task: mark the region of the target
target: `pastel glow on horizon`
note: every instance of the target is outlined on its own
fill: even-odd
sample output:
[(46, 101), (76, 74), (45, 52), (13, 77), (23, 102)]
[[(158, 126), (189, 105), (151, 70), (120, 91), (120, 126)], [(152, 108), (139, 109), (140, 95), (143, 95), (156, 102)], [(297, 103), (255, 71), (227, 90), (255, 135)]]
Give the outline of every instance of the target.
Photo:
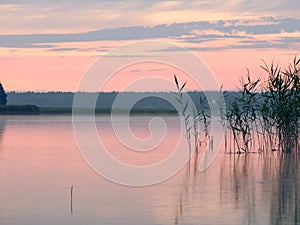
[[(17, 0), (9, 1), (4, 0), (0, 5), (0, 18), (1, 22), (0, 33), (0, 80), (3, 84), (5, 89), (11, 91), (76, 91), (81, 78), (90, 65), (99, 57), (120, 46), (142, 40), (157, 40), (170, 42), (189, 49), (203, 60), (214, 74), (219, 83), (223, 85), (225, 89), (236, 89), (240, 77), (245, 75), (248, 68), (252, 77), (266, 76), (259, 67), (262, 63), (262, 59), (269, 63), (273, 61), (284, 66), (294, 58), (299, 53), (300, 45), (300, 16), (297, 10), (300, 6), (299, 0), (275, 0), (269, 3), (256, 0), (248, 1), (201, 1), (197, 2), (183, 1), (130, 1), (126, 2), (118, 1), (76, 1), (72, 2), (64, 1), (21, 1)], [(179, 72), (164, 68), (159, 75), (160, 66), (151, 64), (152, 68), (137, 68), (143, 72), (136, 73), (122, 72), (122, 77), (112, 79), (105, 91), (119, 91), (122, 87), (121, 82), (127, 82), (143, 77), (152, 76), (154, 71), (156, 75), (172, 79), (174, 72)], [(149, 90), (160, 91), (164, 88), (151, 84), (146, 88), (140, 87), (138, 91)], [(171, 52), (178, 53), (177, 49), (161, 49), (161, 52)], [(196, 88), (194, 84), (189, 82), (188, 89), (192, 91)], [(146, 52), (142, 59), (151, 59), (150, 54)], [(186, 80), (183, 74), (181, 80)]]
[(87, 68), (95, 59), (91, 57), (55, 57), (33, 56), (20, 56), (16, 57), (8, 57), (4, 59), (1, 59), (1, 82), (5, 85), (5, 89), (9, 91), (36, 91), (40, 92), (55, 91), (75, 91), (79, 83)]
[[(158, 90), (167, 92), (170, 91), (176, 91), (176, 87), (174, 83), (174, 75), (178, 76), (181, 85), (187, 81), (186, 88), (192, 90), (200, 90), (200, 88), (191, 78), (191, 77), (179, 68), (167, 64), (155, 62), (139, 62), (125, 67), (115, 72), (117, 73), (112, 74), (110, 78), (106, 83), (102, 91), (149, 91)], [(168, 89), (163, 82), (154, 82), (157, 80), (163, 80), (170, 81), (172, 87)], [(139, 86), (134, 88), (130, 88), (130, 86), (134, 86), (136, 81), (139, 81)], [(151, 80), (146, 78), (151, 77)]]

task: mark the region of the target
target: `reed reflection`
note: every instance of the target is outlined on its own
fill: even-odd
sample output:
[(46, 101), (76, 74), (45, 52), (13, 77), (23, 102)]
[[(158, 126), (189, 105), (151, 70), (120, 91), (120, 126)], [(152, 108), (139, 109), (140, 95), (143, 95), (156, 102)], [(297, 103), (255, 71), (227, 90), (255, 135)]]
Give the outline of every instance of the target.
[[(197, 168), (201, 156), (195, 155), (185, 169), (181, 188), (179, 192), (175, 212), (174, 225), (184, 224), (184, 221), (194, 219), (188, 218), (198, 214), (199, 218), (205, 220), (205, 208), (212, 204), (216, 203), (218, 207), (214, 209), (218, 211), (217, 216), (223, 217), (225, 223), (234, 220), (236, 225), (239, 220), (244, 224), (298, 224), (300, 221), (299, 206), (300, 202), (299, 187), (299, 170), (298, 159), (295, 155), (285, 153), (276, 152), (268, 154), (257, 153), (249, 154), (224, 154), (218, 159), (220, 160), (214, 168), (203, 173), (198, 173)], [(229, 212), (232, 214), (224, 215), (220, 215), (224, 212)], [(217, 184), (218, 182), (219, 186), (215, 189), (212, 184)], [(217, 219), (215, 224), (222, 224)]]
[(1, 117), (0, 115), (0, 142), (1, 144), (2, 137), (4, 133), (6, 124), (6, 119), (2, 118)]
[[(268, 224), (272, 225), (277, 224), (297, 224), (300, 220), (299, 207), (300, 199), (298, 191), (299, 191), (299, 168), (297, 155), (292, 154), (278, 153), (266, 155), (260, 154), (232, 155), (228, 156), (230, 168), (224, 161), (220, 175), (220, 185), (221, 201), (229, 197), (234, 203), (236, 209), (243, 208), (245, 218), (248, 224), (257, 224), (257, 221), (269, 213)], [(224, 194), (228, 192), (231, 194)]]
[(298, 224), (300, 221), (299, 207), (300, 207), (299, 182), (298, 183), (299, 175), (299, 165), (297, 156), (290, 154), (281, 154), (279, 159), (276, 177), (276, 180), (272, 186), (271, 204), (270, 217), (270, 224)]

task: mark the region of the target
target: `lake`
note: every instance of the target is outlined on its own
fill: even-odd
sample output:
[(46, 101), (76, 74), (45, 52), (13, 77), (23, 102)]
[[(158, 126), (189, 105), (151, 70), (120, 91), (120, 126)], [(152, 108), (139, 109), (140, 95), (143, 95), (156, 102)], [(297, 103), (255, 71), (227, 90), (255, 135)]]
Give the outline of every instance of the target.
[[(242, 154), (226, 154), (222, 148), (213, 164), (205, 172), (199, 172), (197, 168), (201, 155), (197, 158), (192, 158), (190, 163), (166, 181), (144, 187), (133, 187), (117, 184), (98, 174), (84, 159), (78, 147), (74, 136), (71, 116), (0, 116), (0, 225), (39, 225), (43, 224), (60, 225), (77, 224), (100, 225), (147, 225), (186, 224), (190, 225), (213, 224), (300, 224), (300, 210), (299, 167), (296, 160), (290, 155), (281, 155), (275, 152), (268, 155), (264, 155), (256, 153), (246, 155)], [(173, 149), (178, 147), (183, 151), (189, 151), (184, 145), (175, 146), (176, 140), (180, 138), (180, 125), (176, 116), (163, 116), (168, 128), (165, 138), (155, 150), (142, 152), (128, 150), (128, 146), (121, 144), (115, 136), (110, 124), (110, 116), (96, 116), (96, 129), (102, 138), (103, 144), (112, 156), (127, 164), (138, 166), (146, 166), (164, 160), (172, 153)], [(140, 139), (147, 138), (150, 133), (148, 124), (150, 116), (134, 116), (130, 118), (131, 131)], [(126, 120), (120, 115), (116, 123), (120, 133), (127, 137)], [(77, 125), (89, 136), (89, 131), (83, 116), (82, 124)], [(161, 132), (154, 124), (150, 127), (157, 133)], [(157, 170), (157, 175), (164, 172)], [(146, 142), (144, 148), (149, 149)], [(150, 147), (154, 143), (148, 143)]]

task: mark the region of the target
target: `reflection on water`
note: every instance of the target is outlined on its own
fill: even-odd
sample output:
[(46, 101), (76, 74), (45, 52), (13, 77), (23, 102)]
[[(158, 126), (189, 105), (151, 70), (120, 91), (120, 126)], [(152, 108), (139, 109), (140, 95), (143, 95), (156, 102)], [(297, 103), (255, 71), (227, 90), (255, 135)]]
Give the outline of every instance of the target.
[[(145, 188), (136, 188), (121, 186), (110, 182), (99, 176), (90, 169), (82, 158), (78, 150), (74, 139), (70, 117), (41, 116), (41, 117), (30, 116), (22, 117), (8, 116), (0, 118), (0, 224), (20, 225), (27, 224), (117, 224), (131, 225), (170, 224), (291, 224), (297, 224), (300, 220), (299, 208), (300, 198), (298, 192), (299, 167), (296, 158), (292, 155), (283, 155), (276, 153), (267, 155), (255, 154), (225, 154), (223, 150), (213, 165), (205, 172), (199, 174), (197, 167), (202, 155), (192, 158), (191, 162), (175, 176), (163, 183)], [(115, 156), (127, 162), (144, 165), (164, 158), (171, 150), (160, 149), (147, 155), (148, 159), (143, 159), (142, 154), (129, 154), (118, 144), (114, 138), (109, 138), (112, 134), (108, 121), (109, 117), (97, 117), (97, 127), (106, 138), (105, 144)], [(144, 121), (150, 118), (140, 117), (132, 117), (133, 130), (143, 137), (149, 131)], [(178, 137), (179, 126), (173, 125), (168, 135), (171, 140)], [(177, 124), (177, 117), (166, 117), (168, 125)], [(71, 214), (71, 187), (73, 187), (72, 212)], [(173, 144), (164, 143), (164, 149)]]
[[(298, 192), (300, 189), (298, 182), (299, 178), (299, 167), (296, 156), (289, 154), (284, 155), (278, 153), (269, 155), (251, 154), (246, 155), (236, 154), (225, 154), (218, 158), (217, 164), (215, 164), (213, 169), (200, 174), (195, 170), (200, 160), (194, 157), (190, 164), (186, 169), (185, 174), (177, 204), (175, 219), (173, 224), (185, 224), (186, 221), (192, 221), (192, 224), (211, 224), (300, 224), (300, 217), (299, 210), (300, 198)], [(194, 212), (197, 216), (193, 215)]]
[(296, 158), (291, 155), (284, 155), (280, 157), (279, 165), (279, 169), (276, 175), (276, 180), (274, 185), (272, 188), (273, 195), (271, 201), (272, 208), (271, 209), (271, 224), (300, 224), (300, 215), (299, 210), (300, 205), (299, 186), (298, 182), (299, 176), (299, 166)]
[[(299, 210), (298, 205), (300, 200), (298, 195), (299, 187), (298, 181), (299, 177), (299, 166), (297, 162), (297, 156), (291, 154), (287, 154), (275, 153), (277, 154), (261, 155), (240, 155), (228, 156), (226, 161), (230, 160), (234, 161), (229, 164), (233, 166), (230, 168), (224, 165), (228, 163), (224, 161), (222, 172), (226, 170), (230, 178), (225, 181), (221, 177), (227, 177), (220, 174), (221, 186), (220, 191), (223, 192), (231, 192), (231, 199), (234, 199), (234, 203), (237, 208), (243, 205), (244, 209), (245, 217), (249, 224), (259, 224), (256, 220), (264, 214), (269, 215), (268, 221), (266, 221), (266, 224), (298, 224), (300, 220), (299, 215)], [(223, 196), (230, 197), (227, 193), (220, 198), (224, 200)]]
[(0, 117), (0, 142), (1, 144), (1, 139), (5, 129), (6, 121), (5, 119)]

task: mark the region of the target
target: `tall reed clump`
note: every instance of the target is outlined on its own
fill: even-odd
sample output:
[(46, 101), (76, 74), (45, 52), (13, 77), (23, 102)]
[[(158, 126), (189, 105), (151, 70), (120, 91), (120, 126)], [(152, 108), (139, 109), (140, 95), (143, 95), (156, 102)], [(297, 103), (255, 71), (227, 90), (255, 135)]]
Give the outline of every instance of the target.
[(210, 116), (208, 112), (209, 110), (209, 105), (207, 99), (204, 97), (199, 96), (199, 108), (193, 107), (194, 102), (191, 102), (190, 98), (186, 98), (186, 95), (182, 94), (186, 85), (186, 81), (183, 85), (180, 85), (176, 75), (174, 75), (174, 80), (176, 85), (177, 91), (173, 94), (175, 94), (175, 98), (181, 106), (181, 110), (179, 113), (183, 116), (184, 120), (185, 130), (185, 135), (188, 143), (189, 149), (190, 154), (193, 147), (197, 154), (200, 146), (207, 143), (209, 136)]
[[(226, 124), (232, 135), (235, 145), (238, 149), (237, 153), (248, 152), (256, 148), (263, 151), (272, 150), (279, 150), (283, 152), (296, 152), (299, 148), (300, 116), (300, 75), (299, 71), (300, 59), (295, 58), (292, 64), (289, 65), (287, 69), (282, 69), (272, 63), (270, 67), (265, 63), (262, 67), (268, 74), (267, 80), (263, 82), (259, 79), (251, 80), (249, 73), (246, 80), (241, 80), (241, 88), (237, 95), (232, 99), (227, 100)], [(229, 97), (224, 94), (225, 98)]]
[(300, 72), (299, 74), (300, 59), (294, 58), (293, 63), (289, 65), (287, 69), (281, 69), (278, 65), (274, 66), (273, 62), (269, 68), (266, 64), (262, 68), (270, 75), (264, 87), (263, 96), (264, 102), (262, 111), (265, 125), (272, 132), (276, 134), (277, 145), (279, 149), (285, 152), (293, 152), (299, 149), (300, 114)]

